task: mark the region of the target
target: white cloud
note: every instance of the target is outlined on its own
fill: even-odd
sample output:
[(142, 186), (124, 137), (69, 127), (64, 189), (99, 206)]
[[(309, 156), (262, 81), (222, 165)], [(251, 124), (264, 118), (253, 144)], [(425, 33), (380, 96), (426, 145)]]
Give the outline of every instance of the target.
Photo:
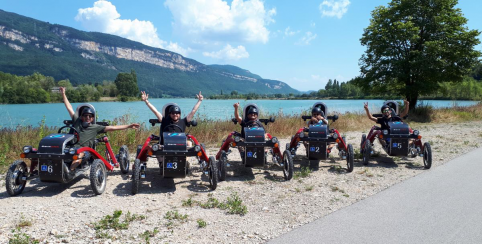
[(276, 8), (266, 10), (263, 2), (259, 0), (233, 0), (230, 6), (226, 1), (220, 0), (166, 0), (165, 4), (170, 10), (174, 17), (173, 27), (179, 35), (192, 42), (192, 43), (220, 41), (228, 42), (231, 41), (242, 41), (255, 43), (257, 42), (268, 43), (270, 31), (266, 27), (275, 20), (271, 17), (276, 14)]
[(300, 32), (298, 29), (298, 31), (294, 31), (290, 30), (290, 27), (287, 27), (284, 32), (285, 36), (292, 36)]
[(94, 3), (93, 7), (87, 8), (79, 9), (75, 20), (81, 23), (84, 28), (89, 31), (96, 31), (120, 36), (132, 40), (137, 41), (149, 46), (163, 48), (187, 56), (192, 50), (188, 48), (186, 49), (181, 47), (176, 43), (168, 43), (165, 41), (160, 39), (157, 34), (157, 30), (150, 21), (141, 21), (137, 19), (132, 20), (128, 19), (120, 19), (121, 15), (117, 11), (115, 6), (111, 2), (100, 0)]
[(348, 0), (341, 0), (337, 1), (333, 0), (324, 0), (319, 6), (320, 11), (322, 15), (323, 18), (324, 16), (331, 17), (335, 17), (335, 16), (340, 19), (347, 12), (350, 1)]
[(224, 49), (221, 50), (216, 52), (204, 52), (203, 55), (205, 56), (223, 60), (228, 61), (235, 61), (244, 58), (248, 58), (249, 54), (246, 50), (244, 46), (238, 46), (237, 48), (233, 48), (231, 45), (227, 44)]
[(304, 36), (299, 39), (297, 43), (294, 44), (298, 45), (310, 45), (310, 42), (315, 39), (316, 39), (317, 35), (318, 34), (314, 34), (308, 31), (309, 32), (306, 32)]

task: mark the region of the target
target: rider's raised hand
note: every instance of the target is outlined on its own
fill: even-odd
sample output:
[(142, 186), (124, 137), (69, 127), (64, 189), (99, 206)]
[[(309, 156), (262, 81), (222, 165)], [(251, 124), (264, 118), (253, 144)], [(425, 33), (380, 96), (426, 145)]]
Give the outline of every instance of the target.
[(147, 101), (148, 99), (148, 93), (147, 95), (145, 91), (141, 91), (142, 95), (141, 96), (141, 100), (143, 101)]
[(364, 103), (364, 109), (367, 110), (368, 110), (368, 102)]
[(202, 101), (203, 99), (203, 95), (201, 94), (201, 90), (198, 95), (197, 93), (196, 96), (199, 101)]
[(59, 87), (59, 90), (62, 95), (65, 94), (66, 88), (64, 87)]
[(409, 103), (409, 101), (405, 99), (404, 102), (405, 105), (408, 105)]
[(238, 108), (240, 104), (238, 103), (240, 102), (233, 104), (234, 109), (235, 108)]
[(129, 127), (130, 128), (137, 129), (141, 126), (137, 123), (132, 123), (134, 124), (130, 124)]

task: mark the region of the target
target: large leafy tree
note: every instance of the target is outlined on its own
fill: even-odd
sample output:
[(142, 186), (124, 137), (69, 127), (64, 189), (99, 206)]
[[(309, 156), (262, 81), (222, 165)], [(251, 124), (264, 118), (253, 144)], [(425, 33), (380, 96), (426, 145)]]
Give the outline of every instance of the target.
[(434, 94), (439, 88), (442, 81), (459, 82), (471, 69), (482, 53), (473, 48), (481, 42), (476, 37), (481, 33), (477, 30), (470, 30), (466, 27), (467, 19), (462, 15), (461, 10), (455, 7), (457, 0), (392, 0), (387, 7), (379, 6), (373, 11), (369, 26), (364, 30), (364, 34), (360, 40), (362, 45), (368, 48), (360, 59), (361, 73), (361, 79), (357, 79), (357, 83), (363, 87), (365, 91), (370, 91), (377, 94), (391, 94), (404, 96), (410, 103), (410, 108), (414, 108), (420, 95)]
[(131, 70), (131, 73), (119, 73), (116, 78), (115, 82), (114, 82), (118, 90), (120, 95), (126, 97), (133, 97), (138, 96), (139, 92), (137, 81), (137, 76), (134, 70)]

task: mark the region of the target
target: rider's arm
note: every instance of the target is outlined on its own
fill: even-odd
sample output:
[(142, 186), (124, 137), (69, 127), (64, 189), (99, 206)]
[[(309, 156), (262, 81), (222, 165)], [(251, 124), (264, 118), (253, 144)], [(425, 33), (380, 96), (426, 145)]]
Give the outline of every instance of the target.
[(402, 118), (402, 119), (408, 114), (409, 110), (409, 102), (406, 100), (404, 100), (404, 107), (405, 105), (404, 111), (400, 114), (400, 118)]
[(236, 106), (235, 105), (234, 113), (235, 119), (239, 122), (237, 123), (241, 123), (242, 121), (242, 119), (239, 115), (238, 111), (238, 107)]
[(135, 129), (139, 128), (139, 124), (135, 123), (128, 125), (122, 125), (110, 126), (106, 126), (104, 130), (104, 132), (119, 130), (124, 130), (129, 128), (133, 128)]
[(186, 118), (188, 123), (191, 122), (202, 101), (203, 99), (203, 95), (202, 97), (201, 92), (198, 93), (200, 94), (197, 94), (198, 101), (197, 102), (190, 113), (188, 115)]
[(367, 115), (369, 119), (375, 122), (377, 122), (377, 118), (374, 117), (369, 111), (368, 107), (365, 107), (365, 110)]
[(141, 100), (144, 101), (151, 111), (155, 114), (159, 121), (162, 121), (163, 116), (162, 115), (148, 100), (148, 95), (145, 91), (141, 91)]
[(158, 119), (160, 121), (162, 121), (163, 116), (162, 115), (146, 98), (145, 102), (146, 104), (149, 108), (155, 115)]
[(69, 113), (69, 114), (72, 119), (75, 113), (72, 106), (69, 101), (66, 95), (66, 92), (65, 87), (61, 87), (60, 90), (60, 91), (62, 94), (64, 104)]

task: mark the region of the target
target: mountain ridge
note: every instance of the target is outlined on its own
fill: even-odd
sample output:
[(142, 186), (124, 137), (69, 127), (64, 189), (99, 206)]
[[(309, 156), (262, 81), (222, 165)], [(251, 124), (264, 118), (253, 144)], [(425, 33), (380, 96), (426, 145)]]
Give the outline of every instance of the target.
[(96, 32), (86, 32), (62, 25), (52, 24), (6, 11), (0, 10), (0, 55), (6, 58), (0, 60), (0, 71), (17, 75), (29, 75), (35, 72), (54, 77), (56, 80), (69, 79), (73, 84), (100, 83), (104, 80), (114, 80), (119, 72), (129, 72), (134, 69), (138, 77), (139, 89), (148, 91), (152, 97), (176, 96), (190, 96), (200, 90), (206, 95), (218, 94), (221, 89), (227, 92), (235, 90), (240, 93), (281, 94), (300, 93), (282, 81), (270, 80), (233, 65), (206, 65), (173, 52), (158, 48), (151, 47), (144, 44), (113, 35)]

